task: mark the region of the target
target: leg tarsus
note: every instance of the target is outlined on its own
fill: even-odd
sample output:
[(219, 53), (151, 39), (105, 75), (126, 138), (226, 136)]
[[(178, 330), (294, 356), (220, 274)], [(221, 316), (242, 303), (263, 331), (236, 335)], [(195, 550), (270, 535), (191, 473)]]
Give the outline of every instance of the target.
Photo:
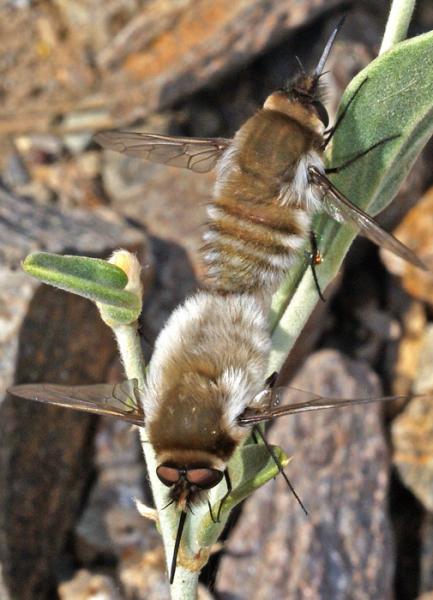
[(325, 173), (328, 174), (338, 173), (358, 160), (366, 155), (371, 151), (383, 144), (389, 141), (396, 139), (402, 135), (400, 134), (394, 134), (375, 143), (368, 148), (360, 152), (356, 155), (347, 160), (343, 163), (336, 167), (328, 168), (325, 169)]
[(316, 270), (316, 265), (320, 263), (320, 254), (318, 250), (317, 240), (314, 231), (310, 231), (311, 254), (310, 263), (310, 267), (312, 272), (315, 285), (320, 299), (325, 303), (325, 299), (322, 293), (319, 283)]
[(279, 374), (278, 371), (274, 371), (265, 381), (265, 385), (271, 389), (273, 388), (275, 384)]
[(331, 128), (325, 132), (326, 137), (323, 145), (321, 150), (325, 150), (344, 118), (349, 108), (355, 99), (357, 95), (361, 89), (368, 79), (367, 76), (360, 84), (348, 102), (341, 114), (340, 114), (332, 128)]
[(297, 501), (306, 515), (308, 516), (308, 513), (304, 505), (299, 497), (290, 481), (285, 473), (283, 468), (271, 445), (267, 441), (263, 433), (258, 426), (255, 426), (255, 430), (260, 436), (267, 450), (274, 461), (279, 471), (285, 480), (289, 488)]
[(230, 477), (228, 471), (228, 469), (225, 469), (224, 474), (225, 479), (227, 487), (227, 490), (225, 494), (222, 498), (218, 509), (217, 518), (217, 522), (220, 522), (220, 516), (223, 505), (225, 501), (230, 494), (232, 490), (232, 486)]
[(209, 499), (207, 500), (209, 512), (211, 519), (214, 524), (218, 522), (218, 520), (214, 518), (214, 517), (211, 504), (209, 500)]

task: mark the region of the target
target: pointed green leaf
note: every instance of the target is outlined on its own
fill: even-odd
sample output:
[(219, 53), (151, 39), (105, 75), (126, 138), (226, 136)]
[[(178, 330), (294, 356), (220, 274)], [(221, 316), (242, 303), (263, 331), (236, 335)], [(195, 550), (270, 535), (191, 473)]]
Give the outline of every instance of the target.
[(40, 252), (36, 252), (27, 256), (23, 263), (24, 270), (30, 274), (41, 279), (45, 276), (49, 277), (54, 276), (56, 272), (60, 275), (70, 275), (84, 279), (91, 280), (102, 285), (107, 285), (114, 288), (123, 289), (126, 285), (128, 280), (124, 271), (112, 264), (102, 259), (91, 258), (76, 256), (62, 255)]
[[(278, 467), (266, 448), (263, 444), (247, 444), (236, 451), (229, 464), (229, 472), (233, 488), (231, 493), (225, 501), (221, 510), (221, 523), (213, 523), (208, 511), (206, 511), (199, 529), (199, 537), (198, 542), (200, 546), (207, 546), (218, 536), (226, 521), (231, 510), (258, 488), (279, 475)], [(280, 447), (272, 446), (274, 452), (281, 465), (285, 467), (289, 463), (289, 459)], [(218, 498), (212, 504), (212, 512), (215, 517), (219, 512), (221, 487)]]
[(123, 289), (128, 284), (128, 277), (122, 269), (106, 261), (99, 259), (75, 256), (63, 256), (46, 253), (33, 253), (28, 256), (23, 263), (23, 269), (29, 274), (50, 285), (76, 294), (110, 307), (118, 322), (128, 323), (136, 320), (141, 310), (141, 299), (135, 294)]

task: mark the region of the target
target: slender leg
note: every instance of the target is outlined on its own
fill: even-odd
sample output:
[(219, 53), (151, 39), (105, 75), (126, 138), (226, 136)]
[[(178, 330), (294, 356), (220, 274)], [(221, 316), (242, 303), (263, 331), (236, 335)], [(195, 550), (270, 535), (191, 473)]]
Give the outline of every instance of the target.
[(212, 507), (210, 502), (208, 498), (207, 503), (208, 503), (208, 507), (211, 519), (213, 523), (217, 523), (218, 522), (215, 518), (213, 514)]
[(318, 294), (320, 299), (325, 303), (325, 299), (320, 288), (316, 271), (316, 266), (321, 263), (321, 259), (320, 254), (318, 250), (317, 241), (314, 231), (310, 230), (310, 235), (311, 251), (310, 266), (312, 271), (313, 277)]
[(220, 520), (220, 516), (223, 505), (225, 501), (230, 494), (232, 490), (232, 486), (230, 478), (228, 471), (228, 469), (225, 469), (224, 474), (225, 479), (227, 487), (227, 491), (226, 493), (221, 500), (220, 503), (218, 510), (217, 517), (217, 522), (221, 521)]
[(276, 371), (274, 371), (266, 380), (265, 382), (266, 386), (272, 389), (274, 386), (278, 377), (278, 372)]
[(161, 511), (164, 510), (170, 506), (174, 503), (174, 500), (170, 500), (168, 503), (161, 508)]
[[(260, 428), (260, 424), (256, 424), (258, 425), (254, 425), (251, 432), (251, 435), (257, 444), (259, 443), (256, 433), (256, 430)], [(260, 433), (260, 436), (263, 441), (264, 437), (264, 435), (262, 431), (261, 430), (257, 433)], [(272, 478), (275, 480), (276, 478), (277, 477)]]
[(344, 118), (349, 108), (355, 99), (357, 95), (361, 89), (368, 79), (367, 76), (360, 84), (350, 99), (342, 112), (335, 123), (332, 128), (325, 132), (325, 140), (321, 150), (325, 150)]
[(285, 473), (283, 468), (271, 445), (267, 441), (259, 426), (255, 426), (254, 428), (261, 438), (267, 450), (277, 466), (278, 470), (282, 475), (295, 498), (306, 515), (309, 515), (304, 505), (299, 497), (290, 481)]
[(365, 150), (362, 151), (356, 155), (352, 157), (343, 163), (336, 167), (328, 168), (324, 169), (326, 174), (338, 173), (355, 162), (356, 161), (366, 155), (371, 151), (383, 144), (387, 142), (395, 139), (401, 136), (399, 134), (395, 134), (377, 142)]

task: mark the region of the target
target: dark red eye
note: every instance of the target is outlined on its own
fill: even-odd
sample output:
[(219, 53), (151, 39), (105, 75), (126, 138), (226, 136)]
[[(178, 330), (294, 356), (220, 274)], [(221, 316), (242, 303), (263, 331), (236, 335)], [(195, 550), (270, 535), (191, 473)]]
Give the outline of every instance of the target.
[(171, 486), (178, 482), (180, 478), (180, 473), (178, 469), (173, 467), (167, 466), (163, 464), (157, 467), (156, 472), (158, 477), (163, 484), (167, 486)]
[(208, 489), (213, 487), (217, 485), (221, 480), (223, 476), (223, 472), (216, 469), (204, 468), (194, 468), (186, 470), (186, 475), (188, 482), (197, 486), (204, 489)]

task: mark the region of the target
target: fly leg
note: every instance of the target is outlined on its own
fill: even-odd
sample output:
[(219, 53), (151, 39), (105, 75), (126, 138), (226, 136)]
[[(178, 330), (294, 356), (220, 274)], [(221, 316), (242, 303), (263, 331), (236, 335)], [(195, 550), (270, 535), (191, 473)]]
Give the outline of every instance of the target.
[(315, 285), (320, 299), (325, 303), (325, 299), (322, 293), (319, 283), (316, 270), (316, 266), (320, 264), (322, 260), (321, 256), (318, 250), (317, 240), (314, 231), (310, 230), (310, 240), (311, 248), (310, 261), (310, 265)]
[(254, 430), (254, 427), (251, 432), (251, 436), (254, 443), (255, 444), (257, 445), (259, 442), (259, 441), (256, 434)]
[(223, 505), (225, 501), (230, 494), (232, 490), (232, 485), (230, 477), (228, 471), (227, 467), (224, 472), (224, 475), (227, 487), (227, 490), (225, 494), (222, 498), (219, 505), (216, 522), (220, 522), (220, 516)]
[(341, 113), (338, 117), (335, 123), (329, 130), (325, 131), (324, 142), (322, 146), (322, 150), (324, 151), (329, 143), (346, 115), (349, 108), (355, 99), (357, 95), (361, 89), (368, 79), (367, 76), (360, 84), (350, 99)]
[(255, 425), (253, 429), (261, 438), (268, 452), (274, 461), (279, 471), (285, 480), (289, 488), (302, 509), (306, 515), (309, 515), (304, 505), (284, 471), (283, 467), (280, 461), (274, 451), (272, 447), (267, 441), (264, 435), (259, 426)]
[(272, 389), (274, 386), (278, 378), (279, 373), (277, 371), (273, 371), (265, 381), (265, 385), (269, 388)]
[(336, 167), (328, 168), (324, 169), (326, 174), (338, 173), (355, 162), (356, 161), (366, 155), (371, 151), (383, 144), (387, 142), (398, 138), (401, 134), (394, 134), (383, 139), (375, 143), (371, 146), (364, 150), (347, 160), (343, 163)]
[(218, 521), (214, 516), (212, 509), (211, 502), (210, 504), (209, 498), (207, 501), (209, 513), (212, 521), (214, 524), (218, 522)]

